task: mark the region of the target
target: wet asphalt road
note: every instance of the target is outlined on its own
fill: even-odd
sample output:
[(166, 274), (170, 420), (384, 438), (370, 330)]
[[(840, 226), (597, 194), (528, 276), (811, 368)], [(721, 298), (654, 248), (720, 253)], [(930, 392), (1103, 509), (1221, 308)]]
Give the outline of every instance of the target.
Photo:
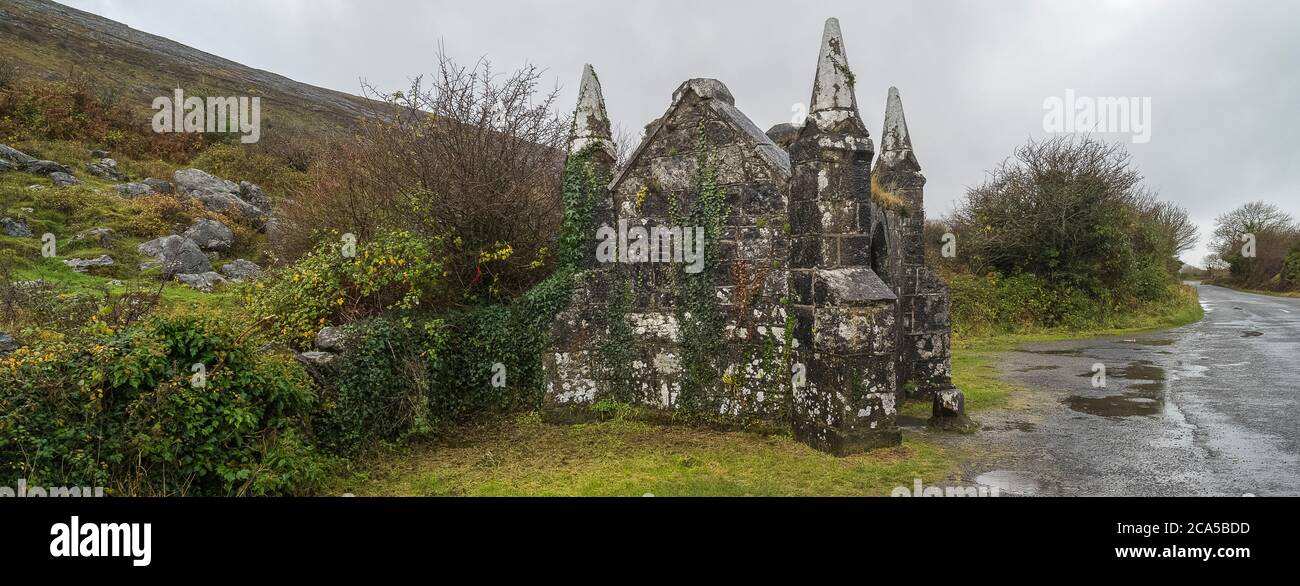
[[(1001, 377), (1029, 390), (1007, 408), (975, 415), (984, 429), (959, 441), (986, 455), (973, 464), (969, 480), (1025, 495), (1131, 496), (1300, 495), (1300, 299), (1274, 298), (1203, 285), (1198, 287), (1206, 315), (1201, 322), (1170, 330), (1136, 335), (1077, 341), (1030, 344), (1003, 355)], [(1094, 387), (1095, 364), (1105, 365), (1105, 387)]]

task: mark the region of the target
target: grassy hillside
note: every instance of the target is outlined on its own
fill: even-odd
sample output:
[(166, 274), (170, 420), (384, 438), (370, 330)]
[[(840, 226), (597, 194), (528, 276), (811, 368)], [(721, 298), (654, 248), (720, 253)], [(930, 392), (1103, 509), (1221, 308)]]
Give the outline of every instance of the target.
[[(261, 96), (263, 137), (280, 131), (291, 136), (328, 134), (349, 126), (360, 116), (367, 115), (374, 102), (357, 96), (300, 83), (275, 74), (247, 67), (152, 34), (141, 32), (120, 23), (45, 0), (7, 0), (0, 5), (0, 56), (26, 76), (57, 80), (86, 75), (93, 77), (95, 89), (148, 115), (153, 97), (169, 95), (179, 86), (190, 95)], [(142, 117), (141, 122), (147, 126), (149, 117)]]

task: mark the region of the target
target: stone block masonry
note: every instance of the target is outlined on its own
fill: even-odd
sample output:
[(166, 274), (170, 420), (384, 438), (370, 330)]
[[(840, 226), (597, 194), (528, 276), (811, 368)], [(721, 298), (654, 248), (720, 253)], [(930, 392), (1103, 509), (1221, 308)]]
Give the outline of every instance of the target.
[(600, 401), (633, 404), (664, 411), (679, 420), (783, 428), (817, 449), (841, 455), (901, 442), (895, 420), (901, 400), (933, 397), (935, 421), (945, 427), (964, 421), (960, 392), (950, 385), (947, 287), (924, 265), (923, 177), (912, 149), (897, 90), (891, 88), (880, 155), (872, 169), (874, 146), (856, 104), (854, 75), (837, 20), (829, 19), (824, 30), (807, 120), (802, 127), (774, 127), (771, 138), (737, 109), (731, 92), (717, 79), (690, 79), (678, 86), (664, 115), (647, 125), (646, 136), (622, 167), (614, 170), (610, 126), (598, 80), (590, 65), (584, 71), (570, 149), (570, 172), (579, 168), (611, 180), (593, 194), (586, 232), (574, 240), (594, 247), (596, 230), (633, 226), (647, 230), (695, 227), (705, 234), (704, 270), (687, 271), (681, 262), (600, 262), (590, 249), (581, 252), (568, 306), (554, 318), (544, 358), (546, 412), (578, 415)]

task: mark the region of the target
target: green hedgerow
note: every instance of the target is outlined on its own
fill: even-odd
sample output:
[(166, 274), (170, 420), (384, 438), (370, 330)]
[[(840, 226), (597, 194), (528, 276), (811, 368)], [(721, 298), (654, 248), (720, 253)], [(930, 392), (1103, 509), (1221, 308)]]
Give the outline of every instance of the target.
[(121, 495), (275, 495), (306, 491), (323, 476), (324, 463), (305, 438), (315, 397), (310, 380), (292, 358), (262, 352), (227, 320), (209, 317), (187, 316), (156, 319), (75, 343), (57, 336), (37, 341), (0, 360), (0, 484), (13, 484), (20, 477), (35, 485), (104, 486)]

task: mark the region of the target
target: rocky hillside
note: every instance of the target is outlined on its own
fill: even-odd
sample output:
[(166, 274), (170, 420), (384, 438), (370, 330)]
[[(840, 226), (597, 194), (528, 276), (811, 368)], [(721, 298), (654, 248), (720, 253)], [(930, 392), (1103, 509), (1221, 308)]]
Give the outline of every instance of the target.
[[(207, 293), (226, 281), (256, 278), (262, 271), (257, 264), (232, 253), (257, 253), (272, 210), (272, 201), (257, 185), (244, 181), (235, 183), (194, 168), (178, 169), (169, 179), (130, 177), (106, 151), (89, 151), (82, 162), (44, 160), (0, 143), (0, 250), (16, 251), (18, 272), (66, 282), (73, 273), (102, 278), (96, 282), (121, 286), (124, 282), (157, 276)], [(160, 206), (171, 209), (164, 222), (149, 224), (137, 220)], [(38, 241), (49, 248), (39, 260), (32, 257)]]
[(299, 133), (322, 134), (349, 126), (360, 116), (368, 115), (375, 102), (353, 95), (305, 84), (212, 55), (162, 37), (138, 31), (120, 23), (47, 0), (0, 0), (0, 57), (30, 76), (58, 79), (90, 72), (100, 91), (115, 94), (123, 103), (138, 103), (142, 111), (149, 110), (153, 97), (168, 95), (178, 86), (191, 95), (242, 95), (262, 97), (263, 132), (278, 128)]

